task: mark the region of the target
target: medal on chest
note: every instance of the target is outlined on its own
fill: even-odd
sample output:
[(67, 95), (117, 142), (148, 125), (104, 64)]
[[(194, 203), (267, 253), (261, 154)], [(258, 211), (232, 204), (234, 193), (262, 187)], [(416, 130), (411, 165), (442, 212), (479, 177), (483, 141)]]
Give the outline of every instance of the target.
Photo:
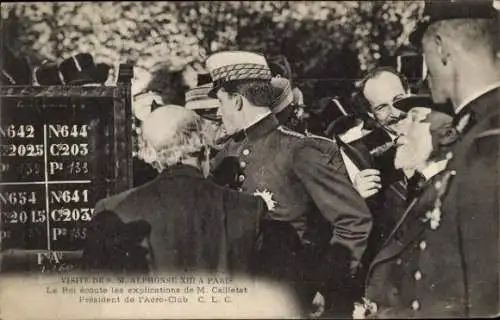
[(261, 189), (263, 190), (258, 189), (252, 194), (255, 196), (259, 196), (263, 199), (267, 206), (269, 212), (270, 211), (274, 211), (276, 207), (278, 204), (276, 200), (274, 199), (273, 198), (274, 194), (268, 190), (266, 189)]
[[(456, 170), (445, 170), (444, 174), (440, 178), (435, 181), (433, 186), (436, 192), (436, 197), (433, 204), (432, 208), (425, 213), (425, 217), (423, 218), (423, 222), (428, 222), (431, 229), (435, 230), (439, 227), (441, 220), (442, 212), (441, 208), (442, 208), (444, 198), (448, 191), (449, 190), (452, 178), (456, 175)], [(452, 155), (450, 153), (447, 158), (451, 159)]]

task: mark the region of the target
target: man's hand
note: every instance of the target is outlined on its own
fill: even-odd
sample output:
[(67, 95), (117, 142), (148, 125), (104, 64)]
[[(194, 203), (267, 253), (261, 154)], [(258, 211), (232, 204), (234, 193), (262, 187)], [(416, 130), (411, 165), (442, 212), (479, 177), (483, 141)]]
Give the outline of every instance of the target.
[(380, 171), (375, 169), (366, 169), (361, 171), (355, 176), (354, 183), (354, 187), (363, 198), (367, 198), (377, 193), (381, 189), (381, 184)]
[(322, 294), (318, 292), (317, 292), (312, 302), (313, 311), (309, 314), (310, 319), (311, 318), (316, 318), (320, 317), (323, 313), (325, 309), (325, 300)]

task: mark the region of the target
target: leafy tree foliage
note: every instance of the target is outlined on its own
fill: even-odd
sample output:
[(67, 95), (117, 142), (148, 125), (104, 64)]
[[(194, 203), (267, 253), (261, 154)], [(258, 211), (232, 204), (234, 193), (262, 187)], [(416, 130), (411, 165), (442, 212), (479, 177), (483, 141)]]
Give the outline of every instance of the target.
[(97, 60), (115, 65), (122, 61), (132, 61), (139, 70), (138, 74), (149, 76), (160, 68), (173, 72), (179, 71), (189, 64), (202, 62), (208, 54), (219, 50), (234, 49), (259, 51), (267, 55), (284, 54), (290, 59), (295, 77), (313, 83), (306, 97), (311, 97), (319, 93), (310, 90), (320, 82), (345, 82), (346, 78), (358, 78), (362, 72), (391, 56), (399, 46), (405, 43), (407, 37), (422, 9), (420, 1), (313, 1), (202, 1), (194, 2), (183, 1), (179, 2), (105, 2), (81, 3), (2, 3), (2, 37), (19, 51), (29, 55), (35, 65), (44, 59), (57, 60), (82, 51), (93, 52)]

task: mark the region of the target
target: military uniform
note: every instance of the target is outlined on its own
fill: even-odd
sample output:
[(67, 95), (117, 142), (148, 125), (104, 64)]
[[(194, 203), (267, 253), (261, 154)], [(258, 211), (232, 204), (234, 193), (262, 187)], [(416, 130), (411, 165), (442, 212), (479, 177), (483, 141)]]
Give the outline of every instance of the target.
[[(348, 263), (355, 269), (365, 250), (372, 223), (370, 213), (363, 199), (354, 189), (349, 180), (337, 146), (332, 140), (319, 137), (307, 137), (279, 126), (278, 122), (273, 115), (269, 115), (254, 125), (233, 137), (215, 158), (214, 167), (218, 167), (229, 158), (237, 160), (231, 162), (239, 168), (217, 170), (221, 172), (239, 172), (233, 176), (238, 180), (236, 184), (226, 180), (225, 184), (235, 186), (242, 192), (251, 193), (268, 191), (275, 203), (275, 209), (266, 215), (262, 229), (264, 234), (261, 254), (257, 266), (276, 277), (289, 280), (298, 277), (306, 278), (316, 283), (325, 282), (336, 272), (335, 277), (349, 275), (349, 267), (340, 267)], [(295, 256), (300, 254), (302, 246), (310, 246), (318, 249), (318, 255), (311, 257), (318, 266), (311, 261), (297, 261)], [(297, 268), (308, 274), (297, 275)], [(327, 252), (325, 247), (340, 249)], [(307, 265), (298, 266), (307, 262)]]
[(500, 159), (500, 87), (484, 94), (467, 105), (456, 118), (457, 128), (462, 129), (462, 136), (452, 150), (452, 157), (445, 172), (439, 175), (426, 189), (415, 207), (402, 223), (393, 237), (377, 256), (371, 266), (366, 289), (367, 298), (378, 304), (378, 317), (479, 317), (499, 315), (499, 225), (500, 207), (498, 198), (500, 181), (498, 166)]
[[(337, 145), (331, 139), (307, 137), (281, 127), (269, 108), (273, 103), (270, 88), (273, 84), (271, 71), (264, 56), (256, 53), (240, 51), (227, 51), (213, 54), (205, 62), (213, 80), (213, 87), (208, 96), (220, 95), (222, 116), (226, 126), (241, 130), (226, 144), (216, 156), (213, 167), (215, 180), (224, 185), (232, 186), (245, 193), (261, 193), (271, 209), (262, 222), (253, 268), (259, 276), (291, 284), (294, 288), (302, 308), (310, 308), (313, 296), (318, 291), (326, 295), (331, 287), (340, 291), (346, 289), (351, 273), (356, 270), (367, 244), (367, 239), (372, 227), (371, 215), (364, 201), (350, 183)], [(269, 84), (269, 88), (262, 90), (264, 97), (251, 97), (238, 91), (238, 84), (260, 85)], [(224, 100), (225, 94), (246, 97), (246, 99)], [(282, 96), (286, 96), (286, 87)]]
[[(365, 301), (365, 305), (372, 311), (373, 317), (461, 318), (466, 317), (489, 317), (497, 315), (500, 311), (499, 260), (499, 223), (500, 211), (499, 194), (500, 178), (499, 174), (500, 152), (500, 82), (489, 87), (460, 109), (454, 120), (455, 127), (461, 134), (453, 146), (446, 169), (429, 184), (418, 201), (418, 205), (408, 213), (395, 230), (394, 235), (373, 261), (367, 280), (366, 296), (371, 301)], [(424, 13), (427, 17), (412, 34), (411, 41), (418, 46), (427, 27), (437, 21), (451, 19), (491, 19), (496, 15), (491, 2), (479, 0), (475, 1), (436, 1), (427, 3)], [(416, 217), (419, 223), (410, 217)]]

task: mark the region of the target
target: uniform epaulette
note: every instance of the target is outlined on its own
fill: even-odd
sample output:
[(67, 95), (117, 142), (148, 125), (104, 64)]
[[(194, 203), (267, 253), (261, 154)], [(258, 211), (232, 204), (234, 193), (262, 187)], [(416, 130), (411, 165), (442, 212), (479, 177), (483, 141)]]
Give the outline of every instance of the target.
[(309, 133), (305, 136), (318, 139), (334, 143), (336, 142), (332, 139), (326, 137), (313, 134)]
[(296, 136), (294, 137), (303, 138), (306, 136), (298, 132), (288, 129), (283, 126), (278, 126), (277, 130), (278, 129), (281, 132), (287, 135)]

